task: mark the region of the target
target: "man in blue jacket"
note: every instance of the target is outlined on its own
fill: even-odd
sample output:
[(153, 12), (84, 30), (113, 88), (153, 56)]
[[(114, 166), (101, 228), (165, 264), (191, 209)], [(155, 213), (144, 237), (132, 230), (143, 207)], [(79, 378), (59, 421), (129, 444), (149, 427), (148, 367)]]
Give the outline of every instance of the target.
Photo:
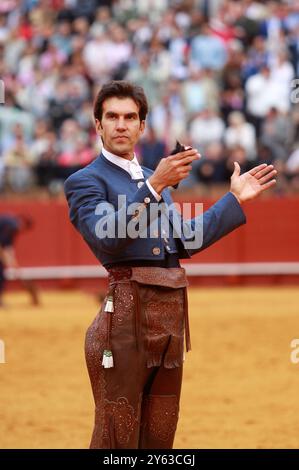
[(187, 294), (187, 281), (184, 269), (180, 267), (180, 258), (188, 258), (209, 246), (245, 222), (245, 216), (240, 205), (275, 184), (275, 171), (271, 165), (260, 165), (241, 175), (237, 162), (231, 180), (231, 190), (207, 211), (190, 220), (184, 220), (174, 208), (169, 188), (176, 185), (190, 173), (192, 161), (201, 158), (196, 149), (189, 149), (161, 159), (155, 171), (140, 166), (134, 153), (134, 147), (144, 130), (148, 104), (142, 88), (125, 81), (112, 81), (103, 86), (95, 100), (94, 111), (96, 129), (103, 142), (102, 153), (93, 163), (69, 177), (65, 183), (65, 191), (70, 209), (70, 218), (97, 258), (108, 271), (109, 289), (101, 310), (87, 330), (85, 346), (86, 359), (95, 401), (95, 424), (90, 448), (172, 448), (178, 419), (184, 355), (184, 335), (187, 352), (191, 347), (188, 317)]

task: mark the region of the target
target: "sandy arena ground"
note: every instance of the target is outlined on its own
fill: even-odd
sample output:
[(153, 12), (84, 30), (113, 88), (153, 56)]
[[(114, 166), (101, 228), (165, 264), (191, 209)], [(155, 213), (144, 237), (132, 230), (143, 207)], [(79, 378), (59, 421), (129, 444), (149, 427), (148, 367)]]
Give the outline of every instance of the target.
[[(299, 288), (220, 288), (189, 289), (192, 350), (186, 357), (180, 416), (174, 448), (299, 448), (299, 364), (290, 362), (291, 340), (299, 337)], [(98, 311), (94, 298), (82, 292), (43, 292), (41, 307), (30, 307), (25, 293), (6, 295), (7, 308), (0, 310), (0, 337), (5, 343), (5, 364), (0, 364), (0, 448), (88, 448), (93, 425), (93, 401), (83, 353), (85, 330)]]

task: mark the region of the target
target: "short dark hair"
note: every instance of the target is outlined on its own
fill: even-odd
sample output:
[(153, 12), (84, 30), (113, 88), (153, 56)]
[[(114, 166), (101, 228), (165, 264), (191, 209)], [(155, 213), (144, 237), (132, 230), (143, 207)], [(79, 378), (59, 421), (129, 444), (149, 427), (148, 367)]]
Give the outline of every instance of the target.
[(103, 104), (105, 100), (113, 97), (122, 98), (131, 98), (138, 105), (139, 111), (139, 115), (140, 121), (145, 120), (148, 112), (148, 104), (146, 96), (142, 87), (128, 81), (122, 80), (117, 81), (113, 80), (103, 85), (96, 98), (94, 105), (94, 118), (101, 121), (103, 112)]

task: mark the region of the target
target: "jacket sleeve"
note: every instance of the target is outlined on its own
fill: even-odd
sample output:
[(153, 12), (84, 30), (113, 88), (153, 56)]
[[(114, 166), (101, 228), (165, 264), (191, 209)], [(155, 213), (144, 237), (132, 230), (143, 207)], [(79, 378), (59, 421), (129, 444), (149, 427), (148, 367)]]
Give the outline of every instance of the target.
[[(205, 249), (246, 222), (246, 217), (236, 197), (229, 191), (219, 200), (206, 211), (194, 218), (189, 220), (183, 220), (182, 216), (177, 211), (173, 218), (173, 224), (174, 234), (180, 230), (180, 237), (184, 247), (191, 256)], [(173, 235), (178, 237), (179, 235)]]
[(78, 171), (69, 177), (65, 182), (64, 189), (69, 208), (70, 220), (86, 241), (93, 251), (101, 251), (111, 254), (116, 254), (134, 240), (127, 232), (130, 222), (135, 224), (139, 221), (145, 221), (148, 225), (150, 203), (157, 202), (155, 197), (146, 184), (139, 188), (130, 201), (124, 194), (121, 199), (122, 205), (116, 208), (107, 200), (105, 184), (91, 175), (87, 175)]

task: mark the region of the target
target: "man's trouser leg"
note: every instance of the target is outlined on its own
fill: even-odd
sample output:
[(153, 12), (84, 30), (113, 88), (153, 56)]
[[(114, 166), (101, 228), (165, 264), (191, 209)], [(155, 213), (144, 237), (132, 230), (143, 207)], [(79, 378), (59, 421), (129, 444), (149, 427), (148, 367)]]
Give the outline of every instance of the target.
[(164, 328), (166, 322), (166, 332), (175, 333), (178, 324), (181, 332), (183, 328), (183, 290), (173, 290), (170, 298), (166, 289), (144, 286), (140, 287), (140, 297), (142, 301), (142, 314), (140, 319), (140, 332), (136, 334), (136, 316), (133, 286), (129, 284), (118, 284), (115, 290), (115, 303), (110, 334), (114, 363), (113, 368), (103, 368), (101, 361), (106, 342), (108, 326), (107, 315), (112, 315), (104, 311), (105, 304), (86, 333), (86, 359), (96, 406), (95, 425), (90, 448), (172, 448), (178, 419), (180, 397), (182, 378), (182, 356), (183, 339), (173, 334), (166, 335), (159, 328)]
[(166, 369), (161, 364), (156, 373), (152, 385), (148, 391), (145, 391), (143, 398), (139, 445), (139, 448), (146, 449), (155, 449), (159, 448), (172, 449), (179, 415), (179, 407), (182, 378), (183, 366), (178, 367), (171, 369)]

